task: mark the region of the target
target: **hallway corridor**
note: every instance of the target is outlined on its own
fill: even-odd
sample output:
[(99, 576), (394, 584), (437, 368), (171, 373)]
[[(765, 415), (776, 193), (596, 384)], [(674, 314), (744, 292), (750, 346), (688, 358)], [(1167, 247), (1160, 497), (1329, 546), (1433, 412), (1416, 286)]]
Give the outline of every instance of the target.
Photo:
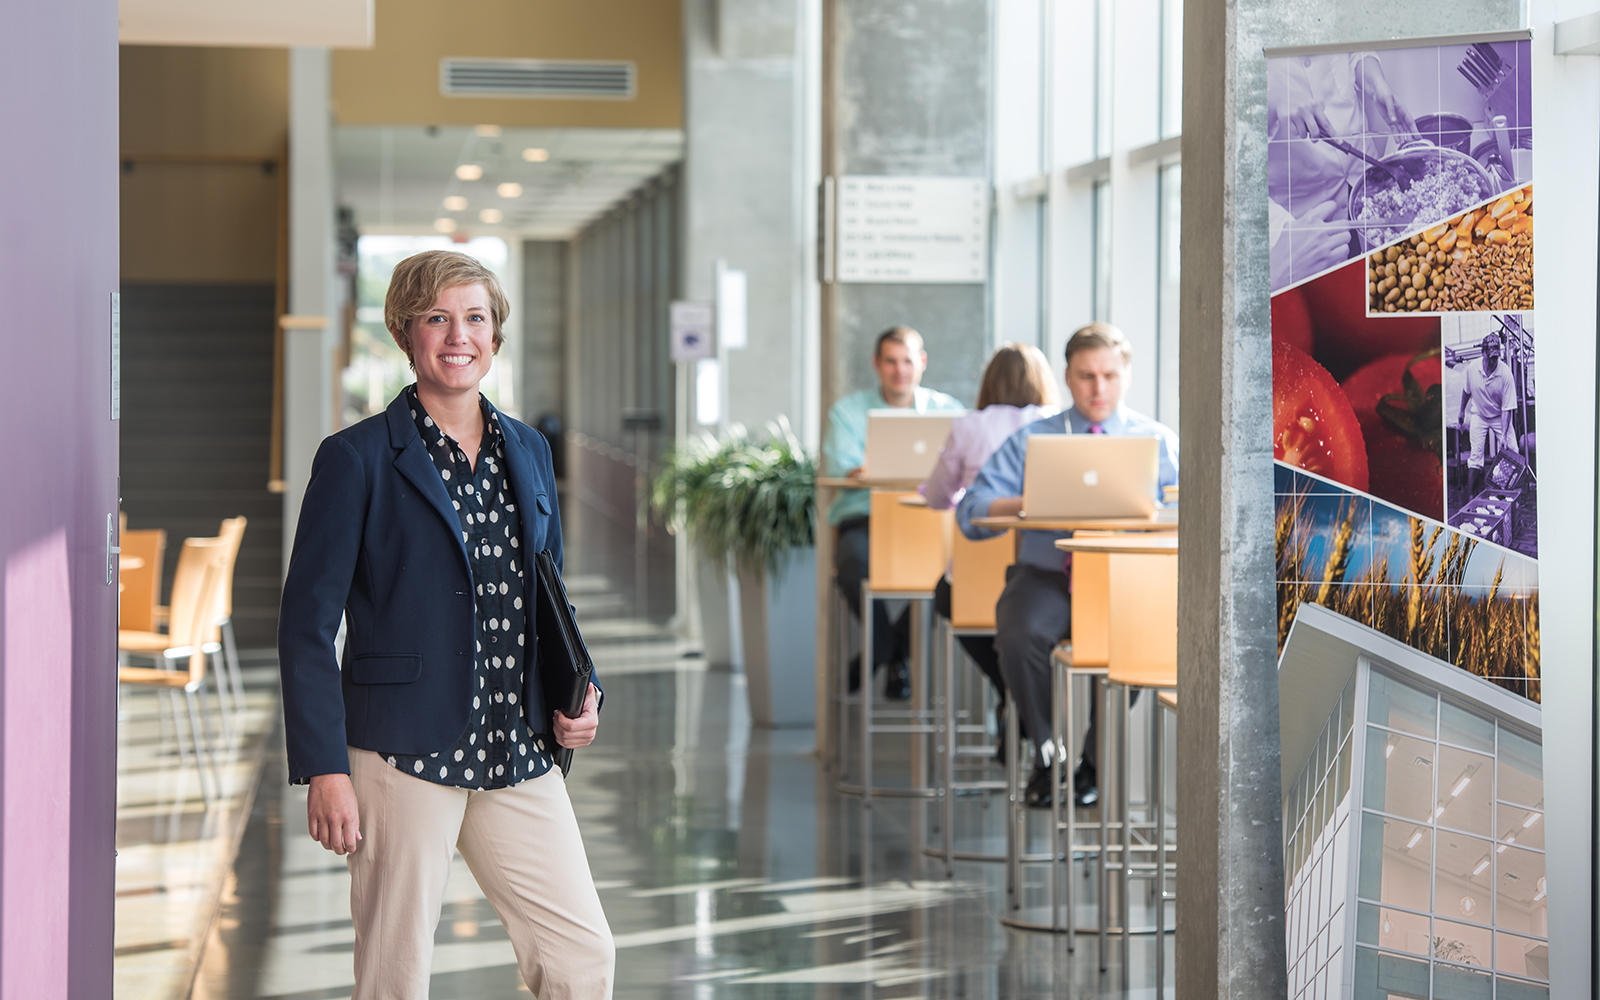
[[(1114, 992), (1121, 978), (1114, 946), (1110, 973), (1096, 973), (1094, 936), (1080, 935), (1076, 954), (1060, 936), (1006, 930), (997, 920), (1005, 897), (1000, 864), (958, 863), (954, 881), (942, 878), (942, 862), (923, 854), (926, 807), (888, 798), (864, 814), (858, 799), (839, 795), (813, 755), (811, 730), (763, 731), (750, 727), (742, 678), (683, 655), (671, 636), (633, 619), (603, 616), (619, 604), (595, 577), (569, 581), (608, 692), (600, 740), (577, 756), (569, 785), (618, 948), (616, 997), (970, 997), (989, 998), (1154, 996), (1154, 989)], [(274, 729), (253, 807), (191, 995), (204, 1000), (337, 1000), (350, 996), (352, 936), (345, 865), (304, 835), (304, 789), (285, 784), (279, 737)], [(506, 934), (463, 863), (457, 858), (436, 938), (432, 1000), (495, 1000), (525, 996)], [(985, 823), (990, 850), (998, 841), (1003, 811), (997, 800), (962, 808)], [(1148, 975), (1148, 943), (1134, 944), (1136, 975)], [(894, 746), (880, 758), (896, 768)]]

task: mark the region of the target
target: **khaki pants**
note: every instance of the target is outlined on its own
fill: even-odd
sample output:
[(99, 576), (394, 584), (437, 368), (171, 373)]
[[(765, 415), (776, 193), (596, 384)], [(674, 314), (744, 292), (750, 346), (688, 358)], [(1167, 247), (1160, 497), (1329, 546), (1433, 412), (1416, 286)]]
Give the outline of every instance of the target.
[(362, 842), (347, 862), (352, 876), (351, 909), (355, 932), (355, 1000), (425, 1000), (428, 995), (434, 934), (454, 851), (458, 849), (500, 918), (513, 945), (523, 979), (538, 1000), (596, 1000), (611, 997), (615, 962), (613, 939), (595, 889), (578, 827), (559, 769), (507, 788), (479, 792), (431, 783), (396, 770), (376, 753), (350, 748), (351, 776), (358, 804)]

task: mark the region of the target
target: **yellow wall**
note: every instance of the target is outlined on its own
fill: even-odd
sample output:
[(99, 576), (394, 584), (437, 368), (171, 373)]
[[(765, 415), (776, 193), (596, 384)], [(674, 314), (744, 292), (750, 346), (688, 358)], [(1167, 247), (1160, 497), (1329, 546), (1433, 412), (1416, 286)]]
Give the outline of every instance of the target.
[[(282, 157), (288, 133), (288, 61), (285, 49), (121, 46), (121, 151), (134, 165), (121, 173), (121, 268), (125, 282), (272, 282), (277, 265), (279, 176), (265, 172), (259, 162), (217, 162), (231, 158)], [(190, 157), (210, 162), (181, 162)]]
[[(505, 126), (562, 127), (679, 128), (682, 121), (682, 75), (681, 12), (676, 0), (376, 0), (376, 44), (371, 50), (336, 50), (333, 55), (333, 88), (336, 119), (345, 124), (495, 124)], [(629, 60), (636, 64), (636, 97), (627, 101), (445, 97), (439, 91), (439, 62), (446, 57)]]

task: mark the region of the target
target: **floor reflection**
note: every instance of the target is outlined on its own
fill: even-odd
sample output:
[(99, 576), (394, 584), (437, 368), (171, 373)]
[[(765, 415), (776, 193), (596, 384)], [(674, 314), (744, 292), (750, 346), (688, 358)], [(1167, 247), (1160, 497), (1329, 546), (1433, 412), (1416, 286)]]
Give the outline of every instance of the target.
[[(1154, 996), (1149, 973), (1153, 943), (1147, 934), (1133, 942), (1134, 990), (1122, 992), (1120, 950), (1113, 947), (1108, 972), (1099, 972), (1094, 937), (1080, 935), (1073, 953), (1065, 936), (1008, 930), (997, 919), (1005, 903), (1002, 865), (958, 861), (953, 880), (943, 878), (943, 862), (921, 851), (930, 842), (928, 805), (880, 798), (870, 810), (834, 791), (834, 777), (818, 768), (810, 730), (759, 730), (750, 726), (742, 676), (708, 669), (656, 628), (618, 624), (591, 637), (608, 693), (599, 743), (578, 754), (569, 783), (595, 876), (619, 946), (617, 997), (1021, 997)], [(350, 995), (351, 934), (345, 866), (304, 836), (304, 791), (284, 784), (280, 750), (270, 754), (196, 987), (195, 997), (336, 1000)], [(481, 1000), (524, 996), (511, 949), (492, 909), (458, 857), (436, 938), (431, 997)], [(997, 800), (962, 803), (959, 839), (972, 849), (1000, 843), (1004, 812)], [(907, 755), (887, 740), (878, 765), (903, 781)]]

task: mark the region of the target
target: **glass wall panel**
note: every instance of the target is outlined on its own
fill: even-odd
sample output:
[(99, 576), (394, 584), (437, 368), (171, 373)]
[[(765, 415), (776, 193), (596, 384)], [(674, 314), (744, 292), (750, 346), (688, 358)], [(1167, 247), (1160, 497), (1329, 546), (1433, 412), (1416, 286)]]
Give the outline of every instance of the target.
[(1439, 777), (1436, 823), (1443, 827), (1450, 827), (1488, 837), (1494, 836), (1493, 819), (1492, 758), (1447, 746), (1440, 746), (1438, 767)]
[(1432, 742), (1374, 729), (1369, 729), (1364, 797), (1364, 804), (1368, 808), (1425, 821), (1431, 818), (1434, 789), (1434, 766), (1435, 746)]
[(1502, 727), (1499, 733), (1498, 767), (1499, 771), (1498, 798), (1503, 801), (1532, 806), (1543, 806), (1542, 747), (1538, 744)]
[(1457, 706), (1445, 700), (1441, 706), (1441, 719), (1440, 740), (1489, 753), (1494, 753), (1495, 725), (1493, 721), (1478, 714)]
[[(1437, 699), (1435, 695), (1379, 672), (1371, 673), (1368, 716), (1369, 722), (1431, 739), (1435, 738), (1436, 707)], [(1539, 759), (1535, 750), (1534, 760)]]

